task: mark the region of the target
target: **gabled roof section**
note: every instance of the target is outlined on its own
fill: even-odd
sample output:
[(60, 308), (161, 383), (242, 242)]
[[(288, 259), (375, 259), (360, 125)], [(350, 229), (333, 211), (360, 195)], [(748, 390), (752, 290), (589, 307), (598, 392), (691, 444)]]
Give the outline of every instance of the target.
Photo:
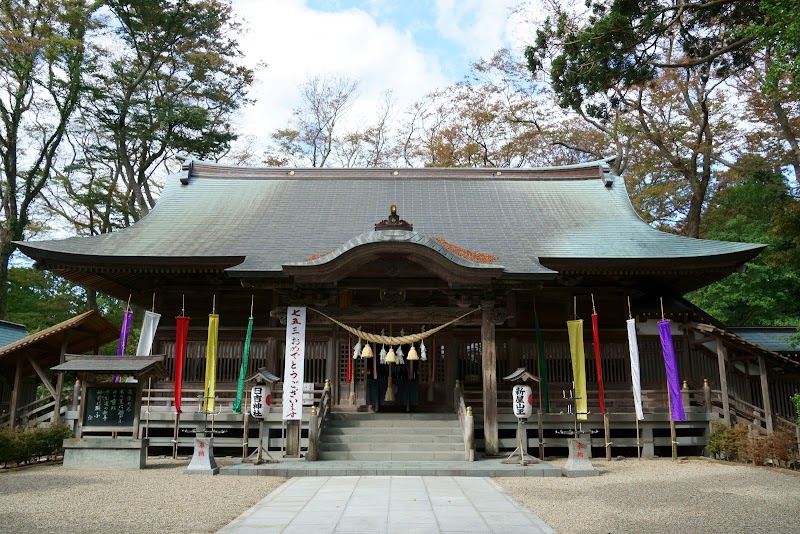
[(21, 339), (15, 342), (0, 348), (0, 369), (6, 367), (10, 368), (15, 366), (18, 357), (24, 355), (36, 358), (43, 366), (58, 362), (62, 346), (66, 339), (68, 349), (74, 352), (86, 352), (97, 348), (119, 337), (119, 329), (95, 311), (90, 310), (51, 327)]
[(718, 279), (763, 250), (761, 245), (692, 239), (658, 231), (641, 220), (634, 211), (621, 179), (612, 176), (605, 161), (570, 166), (529, 169), (449, 169), (427, 168), (399, 169), (334, 169), (244, 168), (193, 161), (185, 163), (183, 172), (170, 176), (156, 208), (132, 227), (106, 235), (51, 241), (18, 243), (21, 250), (48, 269), (112, 269), (121, 264), (131, 267), (225, 270), (232, 276), (286, 276), (283, 265), (296, 265), (315, 254), (338, 250), (369, 230), (385, 216), (388, 205), (395, 204), (419, 235), (439, 238), (463, 248), (496, 256), (504, 277), (533, 277), (572, 265), (622, 265), (634, 271), (638, 265), (669, 269), (676, 265), (692, 269), (707, 263), (719, 268)]
[(3, 320), (0, 320), (0, 348), (19, 340), (25, 338), (28, 334), (25, 326), (23, 325)]

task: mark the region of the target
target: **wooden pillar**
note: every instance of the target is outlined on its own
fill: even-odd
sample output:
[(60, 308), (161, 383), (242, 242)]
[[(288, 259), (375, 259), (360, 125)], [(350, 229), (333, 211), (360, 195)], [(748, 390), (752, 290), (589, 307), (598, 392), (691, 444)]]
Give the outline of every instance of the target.
[(302, 423), (298, 420), (288, 420), (286, 423), (286, 432), (285, 455), (287, 457), (300, 457), (301, 443), (301, 435)]
[(771, 403), (769, 392), (767, 371), (764, 356), (758, 356), (760, 378), (764, 415), (766, 422), (766, 429), (769, 434), (773, 434), (773, 427)]
[(716, 343), (720, 381), (720, 385), (723, 407), (723, 419), (725, 424), (730, 425), (731, 423), (730, 410), (730, 402), (729, 402), (726, 364), (728, 357), (727, 349), (719, 338), (717, 338)]
[[(450, 408), (457, 409), (457, 406), (453, 405), (453, 393), (458, 376), (458, 348), (454, 340), (450, 335), (442, 339), (438, 339), (440, 345), (444, 345), (444, 358), (443, 365), (445, 366), (444, 375), (445, 398), (447, 403)], [(442, 364), (442, 360), (438, 360), (437, 365)]]
[(483, 401), (484, 423), (483, 428), (485, 453), (489, 456), (495, 456), (499, 454), (499, 445), (497, 415), (497, 383), (496, 360), (495, 327), (492, 317), (493, 303), (489, 302), (483, 302), (481, 336), (483, 381)]
[[(60, 412), (61, 408), (63, 391), (64, 373), (60, 371), (57, 375), (56, 386), (56, 391), (52, 423), (57, 423), (61, 422), (61, 416)], [(68, 344), (68, 332), (63, 340), (60, 352), (59, 364), (65, 363), (65, 356)]]
[[(522, 351), (521, 344), (518, 337), (514, 336), (509, 339), (508, 346), (508, 361), (507, 374), (514, 372), (517, 368), (521, 367), (521, 361)], [(535, 372), (535, 368), (527, 370), (531, 372)]]
[(338, 380), (337, 358), (336, 349), (335, 334), (333, 328), (331, 330), (327, 345), (326, 354), (325, 379), (330, 380), (332, 385), (330, 393), (332, 404), (338, 404), (338, 398), (337, 394), (339, 381)]
[(23, 362), (22, 357), (17, 357), (16, 369), (11, 397), (9, 419), (9, 427), (12, 431), (16, 425), (17, 412), (19, 400), (21, 382), (22, 368)]

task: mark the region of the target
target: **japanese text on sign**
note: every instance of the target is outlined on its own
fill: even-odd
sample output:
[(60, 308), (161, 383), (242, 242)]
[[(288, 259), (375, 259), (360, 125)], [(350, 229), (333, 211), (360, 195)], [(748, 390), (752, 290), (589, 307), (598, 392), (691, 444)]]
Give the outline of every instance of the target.
[(130, 427), (134, 426), (134, 412), (136, 401), (136, 386), (123, 386), (121, 387), (87, 387), (86, 393), (84, 419), (83, 424), (87, 426)]
[(289, 307), (287, 311), (287, 323), (286, 338), (283, 401), (283, 420), (302, 420), (302, 394), (304, 374), (305, 333), (306, 319), (306, 307)]

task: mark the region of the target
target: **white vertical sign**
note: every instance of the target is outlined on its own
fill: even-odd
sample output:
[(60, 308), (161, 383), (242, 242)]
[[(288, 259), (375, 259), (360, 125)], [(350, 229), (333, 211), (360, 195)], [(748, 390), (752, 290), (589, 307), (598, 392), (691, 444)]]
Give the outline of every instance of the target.
[(304, 366), (306, 313), (306, 307), (289, 307), (287, 310), (284, 382), (283, 387), (283, 420), (302, 420)]

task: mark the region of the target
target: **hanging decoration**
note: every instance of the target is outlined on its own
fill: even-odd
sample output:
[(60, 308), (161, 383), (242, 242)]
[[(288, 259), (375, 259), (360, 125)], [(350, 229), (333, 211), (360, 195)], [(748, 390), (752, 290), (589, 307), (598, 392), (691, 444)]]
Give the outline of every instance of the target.
[(535, 293), (533, 302), (536, 338), (539, 366), (540, 382), (540, 395), (541, 393), (545, 413), (551, 413), (551, 408), (548, 385), (548, 377), (547, 362), (544, 347), (543, 338), (538, 317), (535, 298)]
[(595, 309), (594, 298), (593, 294), (591, 295), (592, 303), (592, 316), (593, 338), (593, 344), (596, 370), (599, 394), (600, 412), (604, 414), (606, 413), (605, 407), (601, 359), (601, 355), (599, 339), (598, 316)]
[(302, 416), (306, 337), (306, 320), (307, 316), (305, 307), (288, 307), (287, 311), (285, 347), (285, 358), (283, 388), (283, 420), (301, 420)]
[(480, 306), (450, 321), (430, 330), (416, 334), (399, 336), (399, 337), (386, 336), (382, 334), (373, 334), (361, 331), (361, 330), (345, 324), (337, 320), (318, 310), (311, 308), (308, 309), (315, 312), (341, 327), (353, 335), (366, 341), (385, 344), (392, 346), (397, 345), (405, 345), (418, 342), (428, 337), (466, 317), (480, 310)]
[(204, 408), (203, 412), (207, 414), (214, 413), (215, 405), (216, 383), (217, 359), (217, 348), (219, 321), (219, 317), (215, 312), (215, 296), (212, 308), (212, 312), (209, 316), (206, 352), (206, 362), (204, 392)]
[(145, 310), (142, 328), (137, 348), (136, 355), (141, 356), (146, 356), (151, 354), (152, 347), (161, 315), (152, 311)]
[(130, 332), (133, 312), (130, 307), (130, 296), (129, 299), (128, 304), (124, 313), (120, 332), (120, 336), (118, 345), (117, 356), (123, 356), (126, 349)]
[(176, 317), (176, 333), (175, 356), (175, 370), (174, 393), (174, 402), (177, 414), (181, 414), (182, 378), (185, 356), (185, 352), (190, 318), (184, 316), (184, 310), (182, 310), (180, 316)]
[(352, 382), (352, 362), (351, 364), (352, 359), (349, 357), (352, 351), (352, 340), (351, 336), (348, 336), (348, 353), (346, 371), (345, 382)]
[(250, 347), (254, 320), (253, 315), (254, 301), (254, 297), (251, 295), (251, 307), (243, 350), (242, 359), (237, 387), (236, 399), (232, 408), (232, 412), (238, 414), (242, 413), (241, 407), (243, 399), (245, 382), (248, 366)]
[(631, 318), (626, 321), (628, 336), (631, 367), (632, 386), (636, 415), (638, 420), (644, 420), (642, 404), (640, 373), (640, 363), (638, 345), (636, 331), (635, 319)]
[(587, 420), (588, 408), (586, 386), (585, 361), (585, 356), (583, 338), (583, 319), (571, 320), (567, 322), (569, 339), (572, 362), (574, 386), (574, 392), (576, 416), (578, 420)]
[[(396, 352), (397, 364), (400, 365), (404, 365), (405, 363), (405, 358), (404, 360), (405, 355), (401, 344)], [(404, 337), (404, 331), (405, 330), (401, 329), (400, 336), (401, 338)]]
[(673, 421), (685, 421), (686, 417), (681, 394), (679, 377), (673, 342), (670, 327), (670, 322), (667, 318), (658, 322), (658, 326), (665, 366), (667, 381), (669, 400), (669, 406), (671, 417)]

